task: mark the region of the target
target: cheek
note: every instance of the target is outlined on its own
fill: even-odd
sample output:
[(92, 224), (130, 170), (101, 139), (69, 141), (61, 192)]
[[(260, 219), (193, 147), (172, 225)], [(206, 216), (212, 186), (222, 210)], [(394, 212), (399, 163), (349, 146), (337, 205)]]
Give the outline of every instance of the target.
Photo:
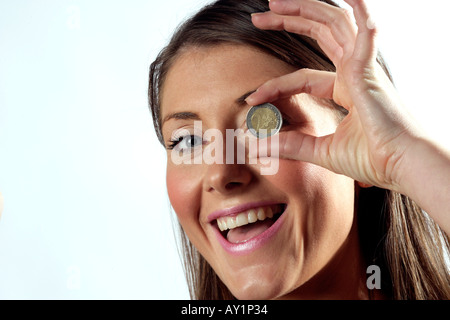
[[(273, 185), (285, 192), (294, 203), (302, 208), (302, 211), (314, 212), (314, 221), (323, 226), (325, 221), (338, 220), (334, 223), (345, 223), (346, 230), (353, 219), (354, 207), (354, 181), (347, 177), (333, 173), (328, 170), (309, 163), (295, 161), (281, 160), (278, 174), (270, 178)], [(316, 221), (317, 218), (322, 221)]]
[(194, 170), (186, 170), (178, 166), (168, 164), (166, 178), (167, 188), (169, 197), (171, 204), (184, 228), (189, 221), (194, 221), (196, 218), (200, 208), (201, 188), (201, 184), (197, 174), (197, 177), (193, 174)]
[(327, 173), (325, 169), (308, 163), (296, 161), (284, 160), (280, 160), (278, 173), (270, 178), (272, 183), (290, 193), (298, 193), (306, 195), (315, 190), (320, 189), (322, 184), (327, 178)]
[(312, 275), (329, 262), (331, 258), (335, 255), (349, 237), (354, 223), (354, 198), (355, 194), (354, 181), (347, 177), (335, 174), (325, 169), (308, 163), (289, 161), (285, 164), (280, 162), (279, 174), (272, 177), (272, 184), (284, 192), (287, 196), (295, 215), (291, 216), (290, 234), (294, 236), (291, 240), (292, 244), (302, 243), (302, 258), (305, 275)]

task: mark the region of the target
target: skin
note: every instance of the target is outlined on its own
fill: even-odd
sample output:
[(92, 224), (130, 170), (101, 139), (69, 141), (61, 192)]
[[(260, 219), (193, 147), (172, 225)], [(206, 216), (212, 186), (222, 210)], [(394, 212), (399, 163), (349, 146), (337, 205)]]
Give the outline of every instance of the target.
[[(280, 297), (292, 292), (308, 281), (308, 289), (299, 290), (294, 296), (312, 297), (326, 287), (330, 297), (360, 297), (361, 277), (363, 273), (357, 241), (357, 232), (354, 226), (354, 180), (306, 162), (280, 160), (278, 174), (261, 177), (258, 165), (220, 164), (177, 165), (172, 162), (168, 153), (167, 176), (167, 187), (171, 203), (187, 235), (235, 296), (241, 299), (263, 299)], [(292, 72), (292, 67), (268, 55), (250, 47), (230, 45), (223, 45), (218, 47), (189, 49), (179, 57), (169, 72), (163, 89), (162, 118), (166, 118), (169, 114), (183, 112), (195, 113), (202, 122), (203, 131), (210, 128), (220, 129), (225, 137), (225, 129), (241, 128), (250, 105), (234, 103), (244, 93), (254, 90), (267, 80)], [(233, 256), (226, 252), (219, 243), (206, 217), (214, 211), (250, 202), (263, 201), (268, 199), (288, 204), (285, 223), (275, 237), (262, 248), (245, 256)], [(319, 104), (307, 95), (301, 94), (273, 102), (291, 122), (283, 128), (283, 132), (296, 132), (320, 136), (334, 132), (337, 126), (336, 111)], [(170, 119), (163, 124), (163, 135), (167, 145), (173, 133), (182, 128), (193, 131), (194, 119)]]
[[(203, 129), (214, 128), (224, 132), (226, 128), (242, 128), (248, 106), (272, 101), (291, 121), (279, 134), (280, 168), (275, 176), (258, 175), (258, 165), (173, 165), (168, 155), (167, 186), (172, 205), (189, 238), (237, 298), (365, 298), (367, 293), (364, 289), (365, 272), (361, 262), (354, 216), (354, 181), (365, 187), (373, 185), (403, 193), (414, 200), (449, 234), (450, 218), (446, 209), (450, 203), (450, 153), (428, 138), (405, 110), (395, 90), (376, 62), (376, 30), (363, 0), (346, 0), (353, 8), (356, 26), (352, 21), (348, 12), (316, 1), (296, 0), (271, 0), (269, 12), (252, 15), (254, 26), (262, 29), (287, 30), (315, 38), (336, 66), (336, 73), (307, 70), (296, 70), (275, 59), (249, 47), (228, 45), (209, 48), (190, 48), (180, 55), (169, 72), (162, 93), (162, 119), (174, 112), (194, 112), (203, 123)], [(214, 210), (269, 198), (287, 204), (286, 220), (281, 229), (265, 246), (248, 255), (236, 257), (226, 253), (218, 243), (206, 218)], [(192, 130), (194, 119), (172, 119), (163, 123), (163, 135), (167, 144), (175, 130), (182, 128)], [(349, 115), (338, 124), (333, 112), (310, 97), (332, 99), (349, 111)], [(246, 99), (247, 104), (235, 104), (236, 99), (245, 93), (259, 88)], [(259, 154), (267, 151), (263, 148), (248, 156), (258, 158)]]

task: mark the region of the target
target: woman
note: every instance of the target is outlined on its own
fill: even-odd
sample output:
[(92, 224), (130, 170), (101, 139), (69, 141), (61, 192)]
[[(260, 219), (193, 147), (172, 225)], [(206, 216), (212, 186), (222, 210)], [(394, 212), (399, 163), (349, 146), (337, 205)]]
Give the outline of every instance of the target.
[[(150, 68), (149, 100), (157, 135), (168, 152), (167, 183), (169, 198), (180, 223), (186, 272), (192, 298), (200, 299), (450, 299), (450, 279), (444, 256), (449, 248), (450, 216), (445, 208), (450, 204), (450, 154), (429, 140), (404, 109), (375, 46), (376, 29), (362, 0), (346, 0), (353, 8), (356, 26), (348, 13), (329, 0), (273, 0), (269, 3), (264, 0), (220, 0), (205, 8), (181, 26)], [(233, 161), (174, 161), (174, 153), (195, 160), (215, 141), (205, 131), (216, 130), (224, 135), (227, 129), (246, 129), (245, 118), (249, 107), (268, 102), (274, 104), (284, 116), (283, 129), (256, 151), (249, 151), (245, 163)], [(279, 167), (274, 175), (260, 175), (263, 160), (268, 153), (280, 152)], [(378, 270), (379, 284), (369, 285), (367, 270)]]

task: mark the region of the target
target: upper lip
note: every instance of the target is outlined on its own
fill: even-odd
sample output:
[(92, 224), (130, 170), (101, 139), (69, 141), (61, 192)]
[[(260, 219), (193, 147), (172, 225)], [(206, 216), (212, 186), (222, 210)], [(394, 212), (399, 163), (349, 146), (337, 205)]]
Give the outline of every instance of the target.
[(251, 202), (231, 207), (214, 211), (207, 217), (209, 223), (221, 217), (228, 216), (233, 216), (251, 209), (278, 204), (281, 202), (277, 201), (261, 201), (259, 202)]

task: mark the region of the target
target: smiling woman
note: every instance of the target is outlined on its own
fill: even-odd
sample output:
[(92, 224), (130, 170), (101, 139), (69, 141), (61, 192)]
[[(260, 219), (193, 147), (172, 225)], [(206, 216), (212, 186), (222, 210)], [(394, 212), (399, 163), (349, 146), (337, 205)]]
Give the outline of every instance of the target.
[[(167, 187), (170, 200), (180, 222), (186, 273), (192, 297), (198, 299), (302, 299), (450, 299), (450, 278), (445, 263), (445, 254), (449, 247), (446, 233), (450, 230), (449, 217), (441, 211), (450, 200), (442, 191), (450, 174), (450, 155), (425, 137), (409, 116), (404, 113), (385, 66), (374, 45), (375, 31), (363, 1), (347, 1), (353, 7), (357, 25), (349, 18), (349, 14), (330, 1), (272, 0), (269, 7), (266, 0), (219, 0), (203, 9), (179, 28), (168, 45), (150, 66), (149, 101), (158, 138), (168, 152)], [(229, 150), (227, 130), (242, 130), (245, 142), (251, 145), (246, 124), (246, 114), (251, 107), (268, 101), (280, 110), (284, 121), (280, 133), (247, 153), (244, 162), (233, 161), (236, 155)], [(227, 140), (223, 144), (225, 160), (211, 163), (194, 160), (215, 141), (204, 133), (209, 130), (219, 131)], [(381, 271), (381, 286), (367, 288), (366, 270), (369, 265), (377, 265)], [(280, 155), (279, 166), (273, 174), (261, 175), (260, 170), (269, 154)], [(427, 175), (437, 187), (423, 192), (417, 180), (408, 174), (413, 169)], [(194, 162), (175, 162), (169, 154), (176, 150)], [(440, 171), (424, 171), (432, 162)], [(428, 212), (432, 219), (422, 211), (418, 203)]]

